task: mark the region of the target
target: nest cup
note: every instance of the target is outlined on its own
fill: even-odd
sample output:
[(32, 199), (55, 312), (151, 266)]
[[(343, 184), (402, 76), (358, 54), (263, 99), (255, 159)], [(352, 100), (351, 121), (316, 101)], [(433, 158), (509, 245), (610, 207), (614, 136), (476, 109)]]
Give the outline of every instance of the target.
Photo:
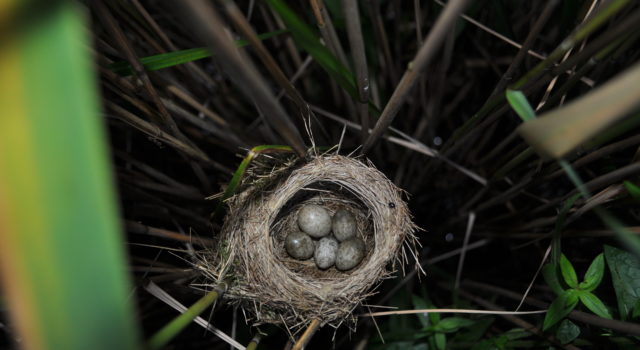
[[(406, 258), (403, 241), (412, 252), (415, 248), (414, 226), (405, 202), (401, 198), (402, 192), (379, 171), (352, 158), (334, 155), (317, 157), (303, 165), (290, 164), (269, 175), (253, 170), (252, 179), (245, 179), (246, 189), (229, 200), (229, 209), (222, 231), (220, 248), (214, 254), (212, 267), (208, 273), (215, 283), (225, 283), (228, 287), (225, 297), (231, 303), (242, 306), (246, 316), (257, 324), (267, 323), (282, 324), (290, 328), (299, 328), (315, 318), (324, 324), (336, 326), (346, 321), (355, 321), (352, 311), (361, 301), (372, 293), (371, 288), (392, 272), (396, 262)], [(321, 204), (333, 215), (338, 209), (347, 209), (355, 215), (358, 226), (357, 235), (365, 241), (366, 255), (359, 265), (345, 273), (332, 267), (326, 270), (316, 268), (313, 258), (303, 261), (293, 259), (285, 252), (284, 239), (289, 231), (297, 230), (296, 215), (304, 203)]]

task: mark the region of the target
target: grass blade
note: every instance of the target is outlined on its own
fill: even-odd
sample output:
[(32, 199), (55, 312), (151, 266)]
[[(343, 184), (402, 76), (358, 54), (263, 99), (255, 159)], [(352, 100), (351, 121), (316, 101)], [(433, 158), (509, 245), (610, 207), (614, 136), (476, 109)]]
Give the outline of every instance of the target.
[(151, 350), (157, 350), (163, 347), (206, 309), (218, 299), (219, 292), (214, 290), (210, 292), (196, 302), (183, 313), (166, 325), (151, 337), (146, 347)]
[(509, 103), (514, 110), (522, 120), (526, 122), (536, 118), (535, 112), (522, 92), (517, 90), (506, 89), (506, 97)]
[(560, 159), (579, 146), (603, 131), (640, 105), (640, 91), (637, 87), (637, 83), (640, 79), (640, 64), (636, 64), (601, 87), (594, 90), (580, 99), (525, 123), (518, 128), (520, 135), (538, 152), (544, 156)]
[[(213, 55), (207, 47), (202, 47), (171, 52), (150, 56), (140, 58), (140, 60), (146, 70), (151, 71), (158, 70), (210, 57)], [(109, 69), (122, 76), (128, 76), (133, 74), (133, 69), (128, 61), (120, 61), (109, 64)], [(259, 39), (263, 40), (286, 33), (288, 30), (278, 30), (271, 32), (265, 33), (258, 35)], [(248, 41), (244, 40), (235, 40), (237, 47), (243, 47), (248, 45)]]
[[(86, 49), (86, 29), (78, 4), (70, 0), (46, 4), (48, 12), (24, 13), (21, 30), (8, 32), (0, 49), (0, 105), (4, 109), (0, 121), (0, 267), (6, 304), (11, 312), (25, 349), (136, 349), (138, 333), (128, 295), (132, 288), (126, 275), (124, 252), (107, 155), (104, 132), (101, 123), (89, 53)], [(20, 9), (36, 9), (34, 1)]]
[(358, 98), (355, 81), (353, 74), (333, 56), (329, 50), (321, 44), (311, 27), (301, 20), (287, 5), (283, 0), (267, 0), (268, 5), (281, 16), (284, 23), (291, 33), (297, 45), (309, 53), (320, 66), (343, 88), (354, 98)]

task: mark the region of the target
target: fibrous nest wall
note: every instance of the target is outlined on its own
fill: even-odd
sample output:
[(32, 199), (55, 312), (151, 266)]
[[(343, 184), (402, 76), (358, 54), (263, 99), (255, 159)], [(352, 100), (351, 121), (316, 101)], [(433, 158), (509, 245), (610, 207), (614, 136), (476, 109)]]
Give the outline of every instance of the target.
[[(405, 263), (408, 258), (415, 259), (415, 248), (414, 226), (400, 190), (376, 169), (352, 158), (333, 155), (316, 157), (304, 165), (289, 165), (271, 179), (258, 175), (260, 171), (254, 171), (254, 179), (261, 178), (258, 182), (245, 181), (246, 189), (229, 200), (229, 210), (223, 227), (219, 249), (212, 254), (213, 269), (208, 272), (214, 283), (225, 283), (228, 287), (226, 298), (232, 303), (242, 306), (247, 316), (256, 323), (284, 323), (287, 327), (298, 328), (314, 319), (336, 327), (346, 320), (349, 325), (354, 321), (353, 310), (371, 293), (374, 286), (394, 270), (396, 261)], [(355, 214), (358, 225), (357, 235), (365, 241), (367, 254), (361, 263), (352, 270), (344, 272), (335, 269), (319, 270), (311, 260), (299, 261), (288, 256), (283, 246), (284, 236), (296, 227), (296, 215), (302, 205), (307, 203), (322, 204), (331, 214), (340, 209), (347, 209)]]

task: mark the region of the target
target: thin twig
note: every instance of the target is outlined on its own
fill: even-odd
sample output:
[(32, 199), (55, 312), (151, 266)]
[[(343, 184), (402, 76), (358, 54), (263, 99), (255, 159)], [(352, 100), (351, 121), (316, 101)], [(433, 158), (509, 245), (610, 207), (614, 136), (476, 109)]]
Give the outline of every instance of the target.
[(458, 16), (465, 8), (469, 0), (451, 0), (445, 7), (425, 41), (406, 71), (382, 113), (363, 147), (363, 154), (368, 153), (373, 146), (379, 139), (392, 122), (415, 84), (417, 79), (435, 55), (437, 50), (454, 24)]
[(432, 309), (399, 310), (360, 314), (359, 317), (371, 317), (395, 315), (415, 314), (430, 313), (447, 313), (470, 314), (506, 315), (519, 315), (542, 314), (547, 312), (547, 310), (521, 311), (515, 312), (517, 311), (491, 310), (460, 309), (440, 308), (434, 308)]
[(473, 211), (469, 213), (467, 226), (459, 259), (458, 264), (454, 286), (454, 292), (459, 289), (460, 281), (461, 276), (469, 240), (471, 233), (473, 229), (476, 216)]

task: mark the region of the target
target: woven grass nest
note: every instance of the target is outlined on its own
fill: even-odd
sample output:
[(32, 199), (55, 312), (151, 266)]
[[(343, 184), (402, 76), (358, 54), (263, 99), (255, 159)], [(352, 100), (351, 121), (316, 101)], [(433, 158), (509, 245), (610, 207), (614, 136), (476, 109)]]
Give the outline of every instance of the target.
[[(245, 316), (256, 324), (282, 324), (291, 329), (300, 329), (314, 318), (324, 325), (354, 324), (353, 311), (381, 280), (393, 272), (398, 263), (406, 263), (409, 255), (415, 260), (415, 229), (401, 191), (378, 170), (353, 158), (335, 155), (317, 156), (307, 162), (293, 161), (274, 169), (265, 166), (254, 168), (243, 182), (243, 191), (228, 200), (229, 210), (223, 226), (218, 251), (213, 254), (214, 269), (208, 273), (215, 283), (227, 285), (226, 300), (243, 308)], [(358, 266), (346, 272), (339, 271), (334, 267), (324, 270), (317, 269), (312, 258), (306, 261), (295, 260), (288, 255), (284, 247), (284, 239), (287, 233), (297, 228), (296, 215), (302, 205), (307, 203), (322, 204), (331, 214), (340, 209), (346, 209), (354, 213), (358, 224), (357, 235), (365, 241), (366, 256)]]

